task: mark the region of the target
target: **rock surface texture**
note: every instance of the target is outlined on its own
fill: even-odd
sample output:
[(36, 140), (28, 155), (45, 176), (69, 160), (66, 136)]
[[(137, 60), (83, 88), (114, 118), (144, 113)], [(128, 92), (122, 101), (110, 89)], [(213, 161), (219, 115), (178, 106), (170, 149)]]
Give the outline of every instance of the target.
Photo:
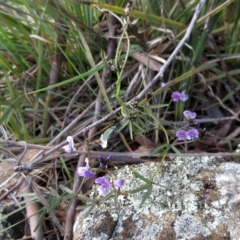
[(25, 219), (24, 215), (20, 212), (16, 212), (12, 214), (11, 215), (12, 212), (17, 210), (17, 209), (14, 204), (2, 204), (1, 202), (0, 207), (0, 240), (22, 239), (24, 235), (24, 229), (25, 223), (24, 219)]
[[(148, 190), (146, 189), (140, 192), (118, 196), (118, 208), (115, 207), (113, 198), (107, 200), (99, 206), (95, 208), (91, 214), (85, 217), (87, 209), (79, 213), (76, 220), (74, 228), (74, 239), (78, 240), (82, 239), (87, 240), (103, 240), (107, 239), (118, 240), (122, 239), (147, 240), (173, 240), (177, 239), (192, 240), (210, 239), (215, 240), (222, 240), (227, 239), (236, 240), (240, 240), (240, 164), (233, 162), (227, 162), (223, 159), (210, 157), (200, 157), (184, 158), (177, 157), (163, 163), (161, 167), (157, 164), (144, 164), (129, 166), (119, 169), (114, 172), (115, 176), (124, 178), (125, 182), (121, 192), (131, 191), (145, 184), (145, 182), (135, 176), (132, 172), (136, 172), (148, 179), (155, 173), (153, 188), (150, 197), (139, 207), (142, 200)], [(94, 199), (99, 197), (97, 193), (96, 187), (94, 187), (90, 197)]]

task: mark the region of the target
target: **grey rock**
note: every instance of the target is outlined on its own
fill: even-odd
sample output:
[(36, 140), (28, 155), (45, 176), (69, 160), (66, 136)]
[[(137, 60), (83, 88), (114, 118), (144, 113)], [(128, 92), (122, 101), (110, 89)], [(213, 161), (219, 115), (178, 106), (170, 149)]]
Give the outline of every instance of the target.
[(16, 211), (17, 209), (14, 204), (0, 204), (0, 240), (21, 239), (24, 235), (25, 218), (23, 214), (20, 212)]
[[(154, 182), (151, 194), (140, 208), (141, 202), (148, 189), (136, 193), (121, 195), (118, 196), (118, 205), (115, 206), (113, 197), (98, 205), (86, 218), (85, 215), (88, 209), (83, 210), (78, 215), (74, 227), (74, 239), (78, 240), (82, 239), (87, 240), (103, 240), (107, 239), (118, 240), (122, 239), (147, 240), (155, 239), (164, 240), (173, 240), (177, 239), (192, 240), (210, 239), (219, 240), (240, 240), (240, 164), (232, 162), (226, 162), (222, 159), (218, 159), (213, 157), (200, 157), (195, 157), (182, 159), (179, 157), (174, 158), (161, 164), (142, 164), (131, 166), (126, 166), (113, 172), (115, 175), (124, 179), (125, 181), (122, 192), (131, 191), (143, 185), (144, 181), (134, 176), (133, 171), (137, 172), (148, 179), (154, 175), (153, 182)], [(97, 188), (95, 185), (89, 197), (93, 199), (99, 199)], [(109, 175), (105, 177), (111, 179)]]

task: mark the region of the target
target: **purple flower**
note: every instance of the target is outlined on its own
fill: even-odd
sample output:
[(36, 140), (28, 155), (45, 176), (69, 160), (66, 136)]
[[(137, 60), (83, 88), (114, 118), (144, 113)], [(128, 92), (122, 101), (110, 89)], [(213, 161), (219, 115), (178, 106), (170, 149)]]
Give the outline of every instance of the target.
[(90, 170), (89, 161), (88, 163), (88, 158), (85, 159), (86, 165), (85, 167), (78, 167), (78, 172), (79, 176), (87, 178), (91, 178), (95, 176), (95, 173), (91, 172)]
[(161, 87), (163, 87), (168, 83), (163, 82), (161, 83)]
[(184, 116), (188, 119), (195, 119), (196, 117), (196, 113), (194, 112), (188, 111), (190, 110), (185, 110), (183, 113)]
[(107, 158), (107, 159), (109, 162), (112, 161), (112, 155), (110, 154)]
[(186, 136), (187, 132), (185, 130), (179, 129), (176, 133), (176, 137), (177, 137), (179, 141), (185, 141), (186, 140)]
[(171, 96), (173, 100), (173, 102), (177, 102), (181, 100), (182, 100), (182, 94), (179, 92), (173, 92)]
[(207, 194), (208, 193), (211, 193), (212, 191), (212, 189), (206, 189)]
[(123, 186), (124, 182), (125, 181), (121, 178), (119, 178), (114, 184), (115, 187), (117, 188), (121, 188)]
[(177, 91), (172, 93), (171, 98), (172, 96), (173, 102), (184, 101), (184, 102), (188, 100), (189, 96), (185, 93), (185, 89), (184, 91), (181, 92), (183, 93), (181, 93)]
[(105, 164), (101, 162), (100, 163), (100, 168), (103, 168), (101, 169), (105, 168)]
[(75, 149), (74, 144), (73, 137), (72, 136), (68, 136), (67, 139), (68, 145), (63, 146), (63, 150), (64, 148), (65, 152), (70, 153), (76, 151), (76, 147)]
[(64, 151), (67, 153), (72, 153), (72, 149), (70, 145), (66, 145), (64, 146), (63, 147)]
[(185, 92), (185, 91), (186, 90), (182, 91), (181, 96), (182, 94), (182, 99), (181, 100), (185, 102), (186, 101), (187, 101), (189, 97)]
[(193, 139), (198, 138), (199, 134), (198, 130), (197, 130), (193, 128), (194, 129), (191, 129), (186, 132), (186, 136), (187, 140), (195, 140)]
[[(86, 170), (84, 173), (84, 176), (83, 177), (87, 178), (91, 178), (95, 176), (95, 173), (91, 172), (90, 170)], [(79, 175), (80, 175), (80, 174), (79, 173)]]
[(99, 194), (101, 195), (105, 195), (109, 192), (108, 191), (111, 187), (111, 185), (109, 181), (104, 177), (100, 177), (96, 179), (95, 182), (96, 183), (101, 185), (98, 188)]
[(202, 200), (203, 199), (207, 199), (209, 197), (205, 194), (203, 195), (201, 195)]
[(104, 135), (102, 134), (100, 137), (100, 146), (101, 144), (102, 148), (106, 148), (107, 146), (107, 141), (108, 140), (104, 139)]

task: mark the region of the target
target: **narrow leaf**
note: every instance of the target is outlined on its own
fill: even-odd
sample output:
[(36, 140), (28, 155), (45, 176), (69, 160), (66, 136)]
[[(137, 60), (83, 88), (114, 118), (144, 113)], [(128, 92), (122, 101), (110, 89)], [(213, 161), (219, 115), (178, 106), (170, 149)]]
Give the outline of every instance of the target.
[(150, 196), (152, 192), (152, 185), (151, 183), (148, 187), (148, 190), (144, 195), (140, 204), (140, 208), (144, 203)]
[(152, 182), (151, 181), (147, 179), (137, 172), (133, 171), (133, 173), (135, 176), (136, 177), (140, 179), (148, 184)]

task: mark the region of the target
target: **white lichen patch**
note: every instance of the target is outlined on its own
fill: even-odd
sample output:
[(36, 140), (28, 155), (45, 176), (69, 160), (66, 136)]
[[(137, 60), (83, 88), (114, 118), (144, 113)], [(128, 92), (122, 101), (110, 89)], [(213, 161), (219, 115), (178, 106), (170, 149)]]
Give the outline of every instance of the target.
[(216, 175), (216, 183), (219, 193), (220, 191), (221, 197), (220, 204), (221, 204), (225, 207), (226, 211), (226, 215), (225, 216), (226, 220), (225, 222), (229, 224), (229, 230), (233, 239), (239, 239), (240, 233), (240, 228), (239, 230), (240, 222), (240, 214), (239, 210), (240, 200), (240, 164), (235, 163), (231, 162), (226, 162), (228, 163), (223, 163), (219, 168), (220, 172)]
[(177, 218), (174, 225), (174, 229), (177, 237), (181, 237), (182, 239), (189, 240), (200, 234), (204, 237), (206, 237), (210, 235), (210, 233), (209, 229), (203, 226), (202, 225), (196, 218), (191, 215), (187, 214), (184, 214), (184, 215), (177, 217)]
[[(126, 236), (131, 236), (135, 239), (155, 239), (162, 231), (166, 231), (165, 225), (174, 223), (174, 227), (171, 234), (182, 237), (184, 239), (190, 239), (201, 235), (204, 237), (210, 235), (212, 231), (217, 231), (218, 226), (221, 224), (228, 226), (233, 240), (237, 240), (240, 234), (236, 228), (240, 223), (233, 224), (234, 218), (226, 212), (232, 212), (230, 208), (234, 206), (239, 202), (240, 178), (240, 165), (227, 163), (220, 165), (214, 158), (208, 157), (194, 157), (183, 159), (176, 157), (170, 161), (164, 162), (157, 174), (158, 164), (142, 164), (131, 166), (126, 166), (116, 170), (113, 174), (118, 178), (124, 178), (124, 184), (121, 190), (124, 195), (119, 194), (117, 209), (114, 204), (114, 198), (108, 199), (100, 204), (88, 219), (80, 219), (87, 224), (83, 227), (89, 228), (97, 223), (95, 216), (105, 212), (109, 213), (111, 217), (116, 223), (113, 234), (107, 238), (114, 239), (114, 236), (121, 234), (124, 236), (117, 239), (126, 239)], [(216, 174), (216, 185), (215, 194), (219, 192), (222, 198), (210, 201), (201, 199), (199, 192), (203, 190), (204, 185), (201, 179), (201, 171), (209, 172)], [(153, 182), (152, 192), (141, 207), (140, 204), (148, 189), (133, 193), (124, 194), (127, 192), (131, 192), (147, 183), (135, 176), (133, 172), (136, 172), (145, 178), (150, 180), (152, 175), (156, 173)], [(89, 195), (95, 199), (100, 197), (97, 194), (97, 186), (93, 186), (93, 192)], [(178, 216), (171, 220), (167, 221), (165, 217), (169, 215)], [(199, 202), (202, 201), (202, 209), (199, 211)], [(191, 228), (183, 227), (187, 222)], [(83, 239), (91, 239), (91, 237), (87, 238), (85, 233)], [(111, 176), (106, 176), (111, 182)], [(224, 210), (227, 204), (228, 210)], [(126, 229), (130, 232), (126, 235)], [(95, 222), (92, 225), (89, 221)], [(239, 215), (236, 219), (240, 219)], [(202, 213), (196, 218), (199, 213)]]

